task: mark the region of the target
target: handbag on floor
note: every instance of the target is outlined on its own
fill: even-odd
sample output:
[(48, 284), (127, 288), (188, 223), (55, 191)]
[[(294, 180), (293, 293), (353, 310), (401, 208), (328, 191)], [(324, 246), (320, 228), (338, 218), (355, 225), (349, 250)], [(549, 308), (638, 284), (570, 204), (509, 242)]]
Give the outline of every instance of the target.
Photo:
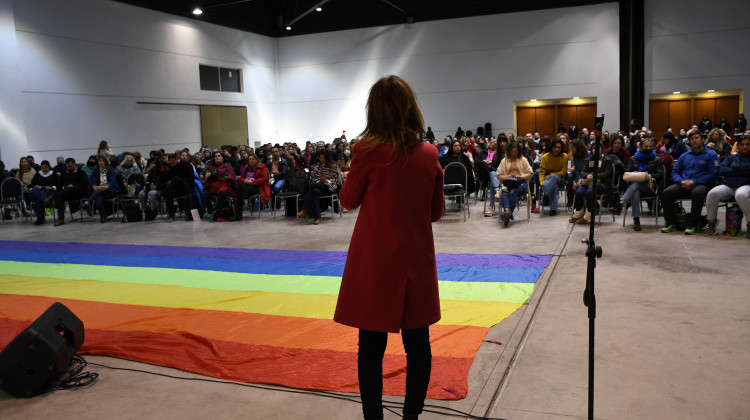
[(739, 206), (735, 205), (729, 205), (726, 209), (726, 234), (733, 236), (741, 236), (742, 232), (742, 222), (744, 215)]

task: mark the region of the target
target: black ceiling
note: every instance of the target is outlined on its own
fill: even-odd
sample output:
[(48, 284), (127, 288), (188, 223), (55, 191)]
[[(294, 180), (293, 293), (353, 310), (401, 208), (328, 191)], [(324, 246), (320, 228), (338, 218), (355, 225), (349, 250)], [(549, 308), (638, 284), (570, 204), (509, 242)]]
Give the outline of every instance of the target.
[[(438, 20), (505, 13), (597, 4), (607, 2), (602, 0), (407, 0), (114, 0), (120, 2), (254, 33), (275, 37), (299, 35), (358, 28)], [(199, 5), (205, 12), (199, 16), (192, 15), (192, 11)], [(294, 19), (298, 19), (289, 31), (284, 28)], [(319, 3), (323, 3), (321, 13), (314, 10)], [(310, 11), (306, 16), (299, 17)]]

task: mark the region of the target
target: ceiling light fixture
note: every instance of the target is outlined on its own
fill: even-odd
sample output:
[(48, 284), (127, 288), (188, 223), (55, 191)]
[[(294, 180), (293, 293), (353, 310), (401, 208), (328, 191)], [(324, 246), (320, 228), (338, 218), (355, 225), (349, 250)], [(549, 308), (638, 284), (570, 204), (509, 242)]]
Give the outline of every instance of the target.
[(317, 12), (321, 12), (322, 11), (322, 7), (317, 7), (316, 10)]
[(287, 31), (291, 31), (292, 27), (291, 29), (291, 26), (287, 26), (286, 29)]
[(673, 91), (673, 94), (679, 94), (682, 92), (678, 91)]
[(201, 10), (202, 9), (198, 7), (194, 9), (192, 13), (195, 15), (200, 15), (204, 12)]
[(707, 92), (711, 93), (716, 91), (713, 89), (709, 89)]
[(578, 100), (576, 99), (580, 99), (580, 97), (576, 96), (577, 97), (573, 97), (573, 99)]
[(534, 102), (538, 101), (536, 100), (538, 99), (532, 99), (529, 101)]

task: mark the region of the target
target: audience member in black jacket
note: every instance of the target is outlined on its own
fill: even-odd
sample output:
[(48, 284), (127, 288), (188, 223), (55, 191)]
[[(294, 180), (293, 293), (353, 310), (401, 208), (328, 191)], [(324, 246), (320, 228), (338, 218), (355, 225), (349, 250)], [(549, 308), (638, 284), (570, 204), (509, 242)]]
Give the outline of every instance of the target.
[(145, 215), (144, 220), (149, 221), (154, 220), (158, 213), (159, 203), (161, 197), (157, 188), (160, 186), (162, 179), (166, 178), (167, 170), (167, 165), (161, 160), (155, 160), (154, 165), (148, 173), (148, 177), (145, 185), (138, 195), (138, 200), (140, 204), (141, 208)]
[(29, 196), (31, 201), (35, 203), (35, 207), (37, 214), (36, 226), (44, 224), (45, 214), (45, 201), (48, 196), (52, 196), (57, 188), (59, 182), (57, 174), (53, 171), (48, 161), (45, 160), (41, 162), (40, 171), (35, 174), (29, 189)]
[(72, 211), (77, 211), (81, 203), (72, 200), (79, 200), (83, 198), (88, 194), (89, 186), (88, 176), (82, 170), (78, 169), (74, 158), (67, 158), (65, 161), (66, 169), (60, 176), (57, 191), (52, 195), (46, 198), (46, 203), (50, 204), (53, 200), (58, 213), (58, 217), (55, 226), (59, 226), (64, 224), (65, 208), (65, 203), (71, 201), (70, 206)]
[(465, 153), (460, 141), (454, 139), (451, 144), (448, 152), (439, 157), (439, 162), (443, 170), (450, 162), (459, 162), (463, 164), (467, 171), (468, 182), (466, 188), (468, 194), (475, 192), (475, 183), (471, 161)]
[(187, 210), (191, 209), (191, 199), (195, 177), (193, 167), (190, 163), (180, 160), (176, 154), (168, 154), (168, 162), (170, 167), (158, 186), (157, 187), (159, 194), (163, 196), (165, 200), (168, 214), (168, 221), (173, 221), (175, 212), (174, 203), (174, 197), (187, 195), (188, 199), (186, 205)]

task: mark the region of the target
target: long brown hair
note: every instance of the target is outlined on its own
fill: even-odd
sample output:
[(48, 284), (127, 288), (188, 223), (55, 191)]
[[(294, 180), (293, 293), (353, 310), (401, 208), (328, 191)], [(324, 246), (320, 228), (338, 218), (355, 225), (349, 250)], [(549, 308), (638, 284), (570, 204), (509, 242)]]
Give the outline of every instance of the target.
[(393, 147), (391, 164), (401, 150), (420, 144), (425, 133), (423, 117), (417, 103), (416, 95), (410, 86), (401, 78), (393, 74), (377, 81), (371, 88), (367, 102), (367, 125), (361, 134), (364, 151), (371, 150), (384, 143)]

